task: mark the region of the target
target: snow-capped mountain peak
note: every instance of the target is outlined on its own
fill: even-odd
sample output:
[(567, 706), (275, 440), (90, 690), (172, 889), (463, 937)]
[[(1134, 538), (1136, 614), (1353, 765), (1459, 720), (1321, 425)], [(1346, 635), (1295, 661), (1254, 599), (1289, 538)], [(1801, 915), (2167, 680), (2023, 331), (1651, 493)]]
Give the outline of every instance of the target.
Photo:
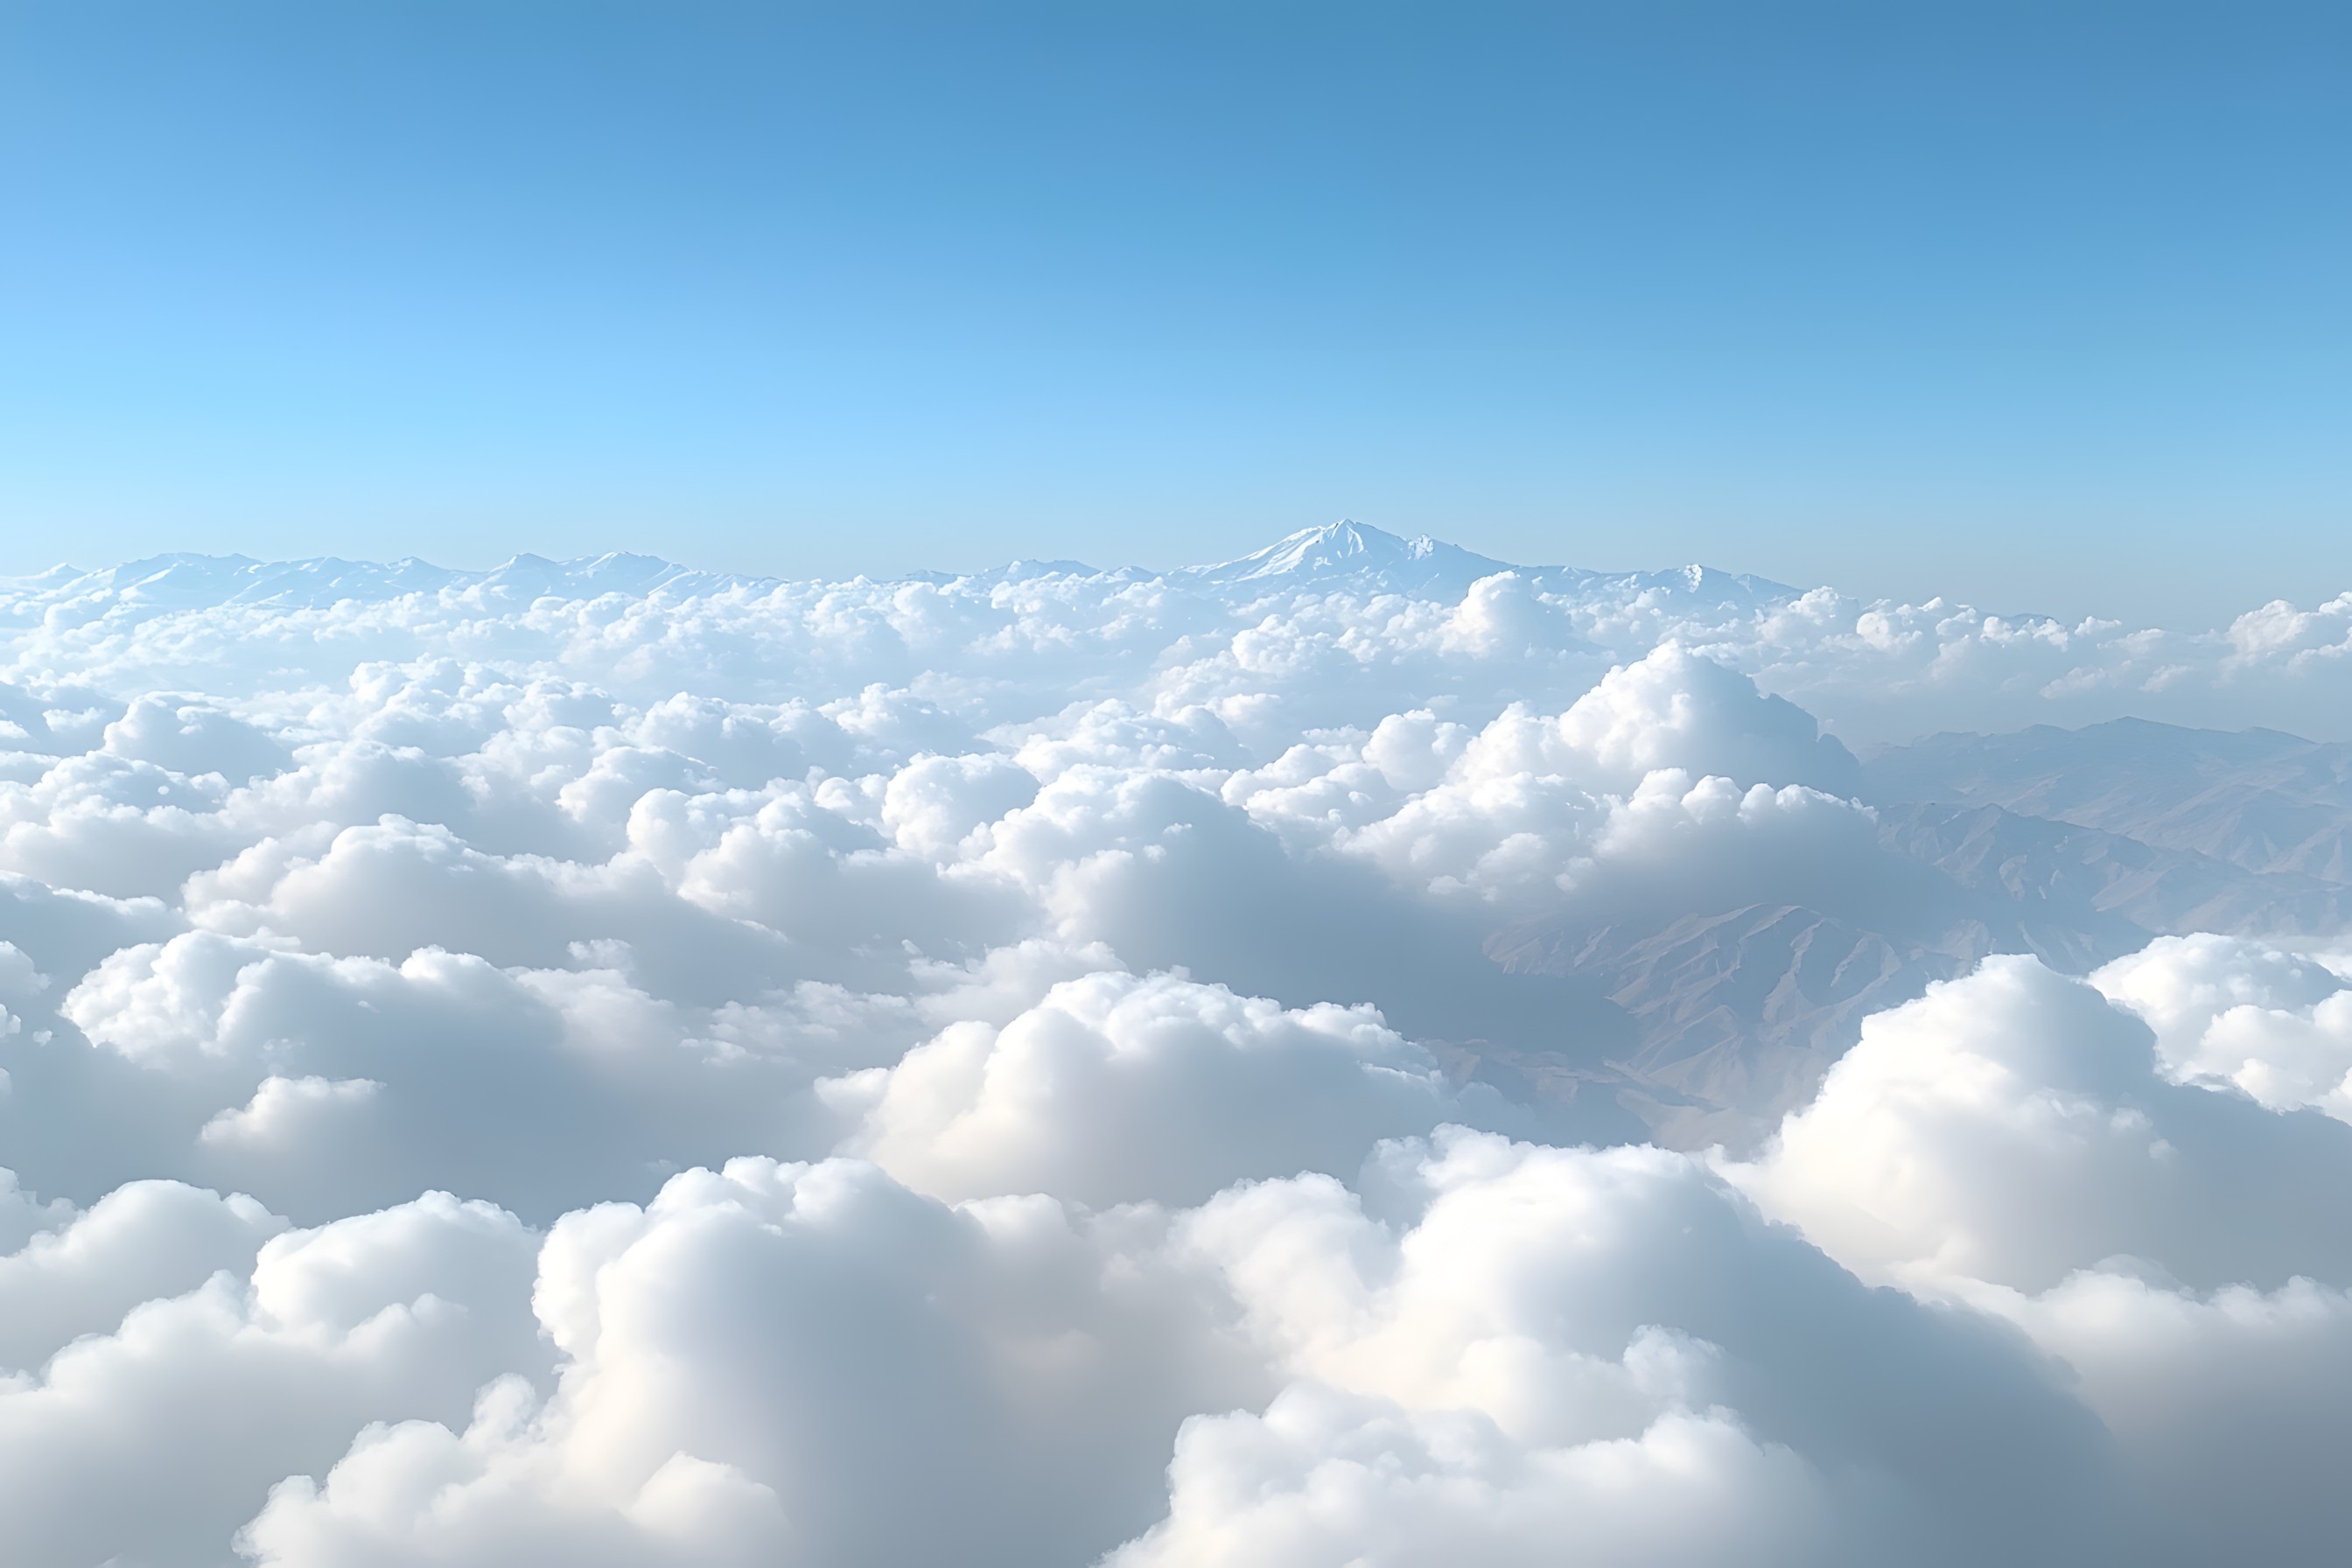
[(1339, 579), (1398, 593), (1463, 588), (1481, 577), (1513, 569), (1509, 564), (1423, 535), (1408, 539), (1345, 519), (1333, 523), (1300, 530), (1264, 548), (1231, 561), (1181, 569), (1172, 575), (1220, 586), (1262, 585), (1267, 588), (1297, 586), (1309, 581)]

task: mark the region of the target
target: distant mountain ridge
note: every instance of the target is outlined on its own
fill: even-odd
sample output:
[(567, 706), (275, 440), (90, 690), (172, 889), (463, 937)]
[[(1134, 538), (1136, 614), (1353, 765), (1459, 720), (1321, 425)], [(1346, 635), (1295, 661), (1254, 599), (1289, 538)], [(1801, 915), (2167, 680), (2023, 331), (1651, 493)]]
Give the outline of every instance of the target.
[[(526, 604), (540, 597), (649, 596), (659, 592), (677, 598), (774, 588), (787, 579), (700, 570), (643, 554), (612, 553), (560, 561), (525, 553), (484, 572), (446, 568), (411, 557), (383, 563), (329, 557), (266, 562), (248, 557), (171, 553), (91, 571), (63, 565), (32, 576), (0, 578), (0, 592), (48, 600), (103, 597), (165, 611), (229, 604), (312, 609), (348, 600), (373, 602), (415, 594), (468, 593), (493, 602)], [(1240, 604), (1289, 593), (1350, 592), (1456, 599), (1480, 578), (1515, 573), (1549, 592), (1629, 600), (1646, 595), (1682, 604), (1751, 605), (1794, 597), (1799, 590), (1764, 578), (1692, 565), (1656, 572), (1612, 574), (1568, 566), (1519, 566), (1423, 534), (1409, 539), (1348, 520), (1297, 531), (1240, 558), (1160, 572), (1132, 566), (1108, 570), (1071, 560), (1017, 561), (974, 573), (915, 572), (897, 580), (983, 585), (1057, 577), (1160, 582)]]
[(93, 571), (59, 566), (37, 576), (0, 580), (0, 587), (57, 599), (105, 595), (164, 610), (221, 605), (264, 605), (280, 607), (321, 607), (347, 600), (374, 602), (414, 594), (478, 591), (487, 598), (526, 603), (550, 594), (585, 599), (613, 593), (641, 597), (664, 589), (685, 596), (760, 581), (730, 574), (703, 572), (643, 554), (610, 553), (560, 562), (525, 553), (488, 571), (470, 572), (442, 567), (411, 557), (389, 563), (360, 562), (327, 557), (267, 563), (247, 557), (173, 553)]
[(1680, 603), (1752, 605), (1797, 597), (1799, 589), (1752, 574), (1726, 573), (1694, 563), (1663, 571), (1615, 574), (1562, 565), (1523, 565), (1487, 557), (1424, 534), (1406, 538), (1345, 519), (1337, 522), (1301, 530), (1257, 551), (1226, 562), (1176, 569), (1164, 577), (1200, 584), (1231, 595), (1251, 596), (1312, 586), (1454, 598), (1481, 578), (1508, 572), (1525, 577), (1544, 590), (1582, 597), (1633, 599), (1645, 595)]
[(2002, 807), (2011, 812), (2122, 835), (2158, 847), (2208, 857), (2255, 873), (2294, 873), (2337, 884), (2352, 883), (2352, 745), (2314, 742), (2275, 731), (2214, 731), (2126, 718), (2073, 731), (2041, 725), (2004, 735), (1940, 734), (1875, 752), (1864, 762), (1866, 789), (1881, 804), (1923, 801)]

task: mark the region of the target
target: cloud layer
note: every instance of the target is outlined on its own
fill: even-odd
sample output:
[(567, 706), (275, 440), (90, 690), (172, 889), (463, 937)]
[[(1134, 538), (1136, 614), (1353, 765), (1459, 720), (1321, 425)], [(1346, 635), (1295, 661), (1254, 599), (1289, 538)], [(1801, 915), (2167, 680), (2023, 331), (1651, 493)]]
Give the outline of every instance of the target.
[(1035, 569), (893, 583), (751, 583), (619, 559), (454, 575), (422, 567), (169, 562), (0, 584), (0, 1503), (27, 1563), (380, 1568), (396, 1564), (1332, 1564), (2203, 1561), (2313, 1557), (2351, 1525), (2328, 1465), (2352, 1434), (2352, 1011), (2332, 751), (2147, 729), (2122, 791), (2064, 796), (2032, 738), (1852, 751), (1955, 725), (2340, 710), (2345, 615), (2269, 606), (2205, 637), (1873, 605), (1696, 571), (1612, 578), (1324, 531), (1222, 570), (1161, 574)]

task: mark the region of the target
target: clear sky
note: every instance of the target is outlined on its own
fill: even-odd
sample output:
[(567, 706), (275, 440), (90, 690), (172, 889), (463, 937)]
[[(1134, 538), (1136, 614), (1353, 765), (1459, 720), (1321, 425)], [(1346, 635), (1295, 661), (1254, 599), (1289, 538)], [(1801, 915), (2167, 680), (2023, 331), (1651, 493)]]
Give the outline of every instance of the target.
[(626, 547), (712, 566), (794, 574), (981, 565), (1019, 553), (1160, 565), (1223, 555), (1339, 514), (1517, 559), (1641, 567), (1693, 560), (1869, 593), (1958, 594), (2000, 607), (2197, 619), (2281, 595), (2311, 604), (2352, 584), (2352, 6), (2156, 4), (1565, 5), (857, 4), (0, 0), (0, 572), (176, 550), (425, 557), (460, 565)]

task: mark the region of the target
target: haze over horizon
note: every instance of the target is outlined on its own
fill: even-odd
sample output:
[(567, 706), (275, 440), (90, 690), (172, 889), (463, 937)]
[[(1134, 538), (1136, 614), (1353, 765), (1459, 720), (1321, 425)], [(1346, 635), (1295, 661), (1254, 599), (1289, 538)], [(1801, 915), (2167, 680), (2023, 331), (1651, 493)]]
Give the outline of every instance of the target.
[[(1420, 587), (1440, 581), (1462, 588), (1484, 574), (1515, 572), (1633, 582), (1695, 572), (1748, 580), (1794, 599), (1804, 587), (1700, 560), (1609, 569), (1566, 560), (1509, 562), (1426, 533), (1404, 537), (1350, 518), (1297, 529), (1229, 559), (1163, 564), (1018, 555), (952, 572), (925, 565), (896, 573), (854, 570), (830, 580), (932, 581), (992, 577), (1016, 568), (1024, 573), (1102, 573), (1203, 583), (1334, 574), (1380, 576)], [(672, 592), (708, 592), (717, 585), (826, 581), (826, 576), (732, 571), (712, 563), (682, 561), (638, 550), (550, 558), (525, 551), (472, 569), (412, 556), (380, 559), (309, 556), (264, 560), (242, 554), (173, 550), (138, 560), (93, 565), (60, 561), (39, 572), (0, 575), (0, 580), (25, 583), (103, 577), (122, 587), (124, 571), (173, 566), (223, 569), (218, 580), (246, 597), (271, 584), (310, 595), (326, 591), (325, 584), (364, 584), (364, 593), (428, 591), (531, 568), (565, 568), (583, 581), (601, 574), (638, 592), (658, 584)], [(2019, 620), (2097, 621), (2097, 614), (2068, 618), (2009, 602), (1974, 606), (1940, 593), (1929, 600)], [(2227, 609), (2211, 626), (2182, 626), (2176, 630), (2222, 632), (2263, 609), (2294, 602), (2275, 598)], [(1425, 552), (1443, 563), (1437, 570), (1396, 574), (1393, 567)], [(342, 566), (359, 569), (355, 578), (320, 572)], [(609, 576), (616, 563), (636, 563), (624, 577)], [(2313, 596), (2314, 609), (2341, 595), (2324, 592)], [(1841, 584), (1822, 582), (1811, 587), (1836, 590)]]

